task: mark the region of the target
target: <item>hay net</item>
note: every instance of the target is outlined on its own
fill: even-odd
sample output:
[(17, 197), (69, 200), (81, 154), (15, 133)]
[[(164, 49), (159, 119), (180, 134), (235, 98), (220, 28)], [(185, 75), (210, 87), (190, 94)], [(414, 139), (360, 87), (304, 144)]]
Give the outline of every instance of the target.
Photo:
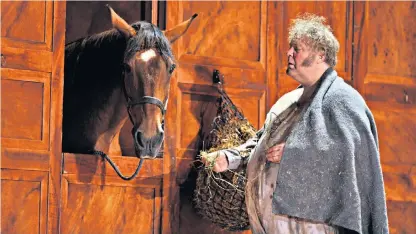
[[(244, 191), (246, 183), (246, 167), (250, 151), (246, 152), (240, 152), (243, 159), (239, 167), (235, 170), (228, 170), (221, 173), (217, 173), (212, 170), (216, 157), (207, 158), (208, 163), (204, 166), (199, 166), (194, 197), (194, 203), (198, 213), (224, 229), (234, 231), (249, 229), (249, 221), (246, 209)], [(203, 157), (209, 153), (224, 149), (236, 147), (244, 143), (251, 138), (255, 136), (256, 130), (248, 121), (243, 114), (233, 103), (220, 84), (218, 88), (219, 93), (217, 115), (214, 119), (212, 125), (212, 129), (208, 135), (205, 146), (209, 150), (200, 150), (200, 156)]]

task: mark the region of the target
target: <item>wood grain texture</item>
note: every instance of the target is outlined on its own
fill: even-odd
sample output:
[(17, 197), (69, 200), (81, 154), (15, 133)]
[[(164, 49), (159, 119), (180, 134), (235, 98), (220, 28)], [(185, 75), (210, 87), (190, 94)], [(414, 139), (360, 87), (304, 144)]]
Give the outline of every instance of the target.
[[(269, 81), (267, 69), (275, 69), (276, 65), (268, 61), (266, 49), (274, 44), (267, 43), (269, 37), (267, 33), (268, 24), (272, 19), (268, 18), (268, 2), (264, 1), (252, 2), (226, 2), (213, 1), (209, 2), (168, 2), (167, 7), (168, 29), (170, 24), (174, 25), (196, 13), (200, 14), (184, 37), (173, 46), (174, 52), (179, 58), (179, 66), (176, 72), (175, 82), (169, 104), (175, 110), (169, 109), (167, 127), (166, 131), (175, 134), (170, 139), (171, 158), (176, 160), (175, 177), (181, 188), (172, 189), (172, 197), (179, 200), (174, 200), (172, 216), (173, 228), (167, 232), (174, 233), (227, 233), (206, 220), (197, 215), (192, 207), (192, 196), (196, 175), (191, 169), (192, 162), (203, 145), (201, 141), (202, 137), (209, 128), (216, 111), (215, 100), (218, 94), (212, 82), (213, 69), (218, 69), (224, 77), (224, 86), (226, 91), (235, 103), (257, 128), (261, 125), (266, 113), (267, 83)], [(198, 227), (190, 223), (199, 223)]]
[(416, 232), (416, 223), (414, 222), (416, 215), (416, 206), (414, 202), (405, 202), (387, 201), (388, 214), (389, 218), (390, 234), (410, 234)]
[[(100, 156), (83, 154), (78, 154), (64, 153), (63, 162), (63, 174), (89, 175), (93, 176), (98, 175), (112, 176), (119, 177), (109, 163)], [(141, 169), (137, 177), (145, 177), (160, 178), (162, 175), (162, 159), (145, 159)], [(113, 161), (124, 175), (131, 175), (135, 170), (140, 160), (134, 157), (110, 156), (111, 160)]]
[[(165, 117), (165, 133), (164, 146), (163, 169), (164, 177), (163, 175), (162, 196), (162, 208), (161, 233), (179, 233), (179, 188), (176, 182), (177, 171), (176, 162), (176, 141), (177, 143), (176, 127), (177, 105), (178, 73), (176, 70), (171, 77), (171, 85), (169, 95), (168, 110)], [(179, 23), (183, 21), (181, 2), (177, 1), (171, 1), (166, 3), (166, 29), (170, 29)], [(175, 43), (171, 45), (176, 59), (179, 59), (180, 54), (178, 54), (180, 43), (183, 38), (179, 38)]]
[(354, 86), (363, 95), (374, 115), (378, 130), (380, 153), (388, 202), (389, 223), (391, 233), (416, 233), (415, 226), (407, 221), (416, 219), (414, 209), (416, 196), (415, 191), (416, 176), (414, 166), (415, 162), (414, 155), (416, 151), (416, 104), (416, 74), (414, 70), (416, 65), (415, 52), (415, 33), (414, 24), (416, 20), (416, 6), (414, 2), (368, 2), (354, 2), (354, 66), (353, 70)]
[(369, 101), (382, 102), (388, 104), (393, 104), (397, 103), (402, 104), (410, 106), (409, 107), (416, 106), (416, 85), (404, 85), (399, 83), (395, 84), (389, 83), (385, 83), (371, 82), (365, 85), (364, 95), (365, 99)]
[(279, 32), (279, 2), (273, 2), (267, 2), (267, 20), (266, 43), (266, 69), (267, 85), (267, 89), (266, 104), (267, 102), (266, 110), (270, 110), (270, 109), (278, 99), (278, 89), (279, 69), (278, 65), (281, 59), (283, 59), (278, 51), (280, 50), (283, 43), (278, 38)]
[(1, 169), (2, 176), (1, 181), (2, 190), (1, 203), (1, 211), (2, 215), (1, 226), (2, 233), (46, 233), (47, 201), (47, 184), (48, 176), (47, 172), (16, 170)]
[(49, 171), (48, 210), (48, 233), (57, 233), (59, 229), (61, 189), (62, 155), (62, 116), (63, 108), (64, 62), (65, 32), (66, 6), (66, 2), (62, 1), (54, 1), (53, 24), (53, 58), (52, 56), (53, 63), (51, 73), (51, 91), (50, 130), (50, 158)]
[[(196, 22), (196, 26), (191, 27), (188, 32), (191, 36), (183, 38), (183, 45), (186, 49), (183, 53), (211, 57), (239, 59), (238, 60), (260, 61), (260, 57), (261, 1), (246, 2), (224, 1), (215, 1), (211, 2), (205, 1), (192, 1), (184, 5), (183, 12), (185, 19), (198, 12), (200, 19)], [(235, 48), (238, 47), (245, 48), (239, 50)]]
[(385, 184), (386, 196), (389, 201), (410, 202), (416, 203), (416, 167), (414, 164), (394, 163), (385, 164), (383, 166), (383, 172)]
[(138, 186), (134, 187), (118, 185), (109, 185), (105, 183), (92, 184), (76, 183), (69, 181), (65, 177), (63, 181), (62, 190), (63, 197), (62, 204), (62, 220), (66, 220), (61, 223), (61, 233), (158, 233), (159, 228), (160, 208), (160, 189), (142, 187)]
[[(43, 233), (58, 233), (61, 162), (61, 132), (63, 81), (63, 67), (65, 24), (65, 2), (56, 2), (46, 1), (31, 2), (13, 1), (11, 2), (2, 2), (2, 23), (6, 26), (2, 32), (2, 86), (8, 90), (2, 93), (2, 147), (2, 168), (17, 169), (24, 175), (30, 175), (34, 173), (42, 173), (43, 178), (41, 183), (42, 201), (40, 211), (39, 228), (20, 233), (38, 232)], [(20, 197), (19, 192), (15, 191), (17, 197)], [(31, 210), (28, 205), (27, 212)]]
[(391, 105), (383, 104), (381, 108), (371, 103), (369, 105), (374, 115), (377, 126), (379, 138), (379, 144), (382, 163), (395, 163), (414, 164), (416, 161), (414, 154), (416, 151), (416, 125), (414, 124), (416, 111), (403, 109), (401, 110), (392, 110)]
[(1, 168), (17, 169), (24, 170), (30, 170), (49, 171), (49, 152), (45, 151), (35, 151), (32, 149), (24, 149), (8, 148), (2, 147), (1, 152)]
[(368, 40), (368, 58), (371, 65), (368, 69), (369, 73), (407, 77), (412, 77), (416, 80), (416, 57), (413, 55), (416, 50), (416, 29), (414, 26), (416, 23), (416, 10), (415, 3), (410, 1), (398, 3), (394, 2), (374, 2), (372, 1), (368, 3), (368, 20), (371, 24), (368, 28), (368, 35), (372, 35)]
[(52, 32), (53, 2), (49, 1), (2, 1), (1, 6), (1, 13), (2, 31), (1, 29), (2, 44), (6, 47), (13, 47), (30, 49), (45, 50), (51, 51), (52, 45)]
[(42, 130), (43, 88), (43, 84), (41, 83), (22, 81), (2, 80), (1, 84), (4, 89), (2, 101), (4, 100), (2, 107), (2, 129), (3, 127), (2, 136), (4, 138), (24, 139), (42, 141)]
[[(20, 48), (8, 47), (6, 43), (2, 43), (2, 50), (1, 52), (3, 56), (2, 68), (9, 68), (29, 70), (36, 71), (46, 72), (50, 72), (52, 65), (52, 52), (45, 50), (34, 50), (26, 48)], [(21, 43), (19, 46), (23, 46)]]
[(49, 128), (50, 118), (49, 114), (50, 108), (50, 74), (46, 73), (11, 69), (2, 69), (2, 85), (4, 89), (2, 93), (2, 143), (4, 147), (28, 149), (41, 150), (49, 150)]
[(6, 37), (23, 40), (28, 40), (42, 42), (44, 41), (45, 33), (45, 25), (41, 22), (45, 22), (46, 10), (46, 5), (44, 0), (39, 2), (22, 2), (16, 3), (6, 2), (2, 2), (1, 19), (3, 23), (2, 25), (1, 36)]

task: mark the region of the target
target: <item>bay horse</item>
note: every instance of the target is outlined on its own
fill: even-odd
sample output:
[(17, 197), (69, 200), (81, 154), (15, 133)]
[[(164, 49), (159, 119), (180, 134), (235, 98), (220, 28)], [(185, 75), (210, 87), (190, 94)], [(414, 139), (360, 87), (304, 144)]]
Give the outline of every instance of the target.
[(102, 152), (109, 153), (110, 145), (115, 142), (125, 121), (129, 119), (133, 125), (132, 134), (136, 156), (142, 158), (155, 158), (162, 145), (164, 135), (163, 122), (167, 104), (169, 91), (170, 77), (175, 67), (175, 61), (170, 45), (187, 31), (196, 14), (186, 21), (169, 30), (162, 31), (151, 23), (140, 21), (130, 25), (116, 13), (111, 7), (107, 6), (110, 12), (113, 29), (77, 40), (66, 45), (65, 52), (64, 100), (63, 115), (63, 152), (80, 153)]

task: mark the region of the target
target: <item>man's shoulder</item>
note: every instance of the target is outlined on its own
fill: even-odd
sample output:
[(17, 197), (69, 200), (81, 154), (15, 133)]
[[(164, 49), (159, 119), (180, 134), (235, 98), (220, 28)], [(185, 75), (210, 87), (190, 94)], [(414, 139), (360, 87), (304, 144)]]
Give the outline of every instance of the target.
[(359, 92), (351, 86), (345, 82), (341, 77), (337, 77), (330, 86), (325, 94), (323, 101), (323, 105), (329, 107), (346, 107), (347, 109), (362, 110), (367, 109), (367, 106), (363, 98)]

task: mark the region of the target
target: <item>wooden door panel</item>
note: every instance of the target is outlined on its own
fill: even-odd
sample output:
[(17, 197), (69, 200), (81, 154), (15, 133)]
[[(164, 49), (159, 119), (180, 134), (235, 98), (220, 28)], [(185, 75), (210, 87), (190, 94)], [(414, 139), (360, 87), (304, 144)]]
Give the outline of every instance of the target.
[[(183, 14), (188, 17), (196, 12), (200, 13), (199, 26), (191, 28), (189, 32), (190, 37), (184, 37), (182, 45), (186, 54), (190, 54), (202, 56), (221, 58), (227, 58), (240, 60), (259, 61), (260, 56), (261, 10), (261, 1), (246, 2), (222, 1), (206, 2), (192, 1), (184, 5)], [(241, 47), (245, 49), (236, 50), (236, 47)]]
[(414, 35), (416, 31), (414, 27), (416, 11), (413, 2), (354, 2), (354, 69), (353, 73), (354, 85), (363, 95), (374, 115), (378, 131), (380, 151), (388, 208), (390, 233), (416, 233), (416, 227), (408, 221), (416, 219), (416, 188), (415, 184), (416, 172), (414, 155), (416, 151), (416, 78), (414, 52), (416, 48), (414, 44)]
[(62, 203), (62, 221), (61, 233), (86, 233), (90, 232), (103, 233), (159, 233), (160, 227), (160, 199), (161, 195), (160, 190), (160, 186), (156, 187), (152, 185), (133, 183), (120, 182), (120, 177), (114, 180), (108, 179), (102, 184), (99, 178), (89, 183), (80, 182), (77, 175), (64, 175), (62, 191), (63, 196)]
[(2, 85), (3, 89), (2, 98), (2, 146), (8, 148), (14, 148), (38, 150), (49, 150), (49, 124), (50, 120), (49, 116), (50, 106), (50, 74), (48, 73), (9, 69), (2, 69)]
[(2, 31), (1, 29), (2, 45), (9, 47), (15, 47), (28, 49), (51, 50), (52, 46), (52, 35), (53, 31), (52, 27), (53, 13), (53, 2), (49, 1), (2, 1), (1, 6), (2, 6), (1, 13)]
[(410, 230), (416, 230), (416, 222), (414, 222), (416, 215), (416, 204), (413, 202), (405, 202), (387, 201), (387, 206), (389, 217), (389, 221), (390, 233), (394, 234), (398, 233), (399, 234), (406, 234), (415, 233)]
[[(104, 233), (160, 233), (161, 200), (162, 170), (162, 159), (146, 160), (136, 178), (129, 181), (122, 180), (108, 163), (100, 157), (89, 155), (64, 153), (64, 160), (62, 190), (62, 199), (61, 214), (62, 216), (61, 233), (87, 233), (91, 232)], [(111, 156), (111, 158), (125, 176), (133, 174), (140, 159), (131, 157)]]
[(28, 70), (44, 72), (50, 72), (52, 68), (53, 59), (52, 52), (44, 50), (37, 50), (27, 49), (12, 47), (4, 47), (4, 44), (2, 44), (2, 49), (1, 53), (2, 57), (2, 68), (8, 68)]
[(30, 171), (17, 170), (1, 169), (2, 176), (1, 181), (2, 192), (1, 201), (1, 211), (2, 215), (1, 228), (3, 233), (46, 233), (47, 201), (47, 192), (48, 172)]
[[(276, 65), (267, 59), (266, 49), (268, 45), (267, 24), (272, 20), (268, 18), (268, 5), (267, 1), (247, 2), (226, 2), (222, 1), (198, 2), (168, 2), (167, 11), (167, 28), (176, 24), (196, 13), (199, 15), (189, 29), (186, 35), (173, 44), (174, 52), (178, 58), (179, 67), (175, 73), (169, 104), (166, 131), (171, 136), (166, 145), (165, 156), (174, 159), (173, 163), (176, 167), (176, 183), (183, 184), (181, 191), (178, 187), (171, 188), (171, 192), (178, 200), (166, 202), (174, 205), (170, 219), (173, 224), (172, 233), (228, 233), (196, 214), (191, 204), (195, 173), (191, 173), (192, 163), (204, 145), (202, 141), (212, 128), (212, 121), (217, 111), (216, 100), (218, 96), (218, 92), (213, 82), (213, 71), (218, 70), (223, 76), (223, 87), (236, 106), (241, 109), (248, 120), (257, 128), (261, 126), (265, 118), (268, 93), (266, 89), (269, 81), (267, 75), (267, 68), (273, 69)], [(269, 39), (273, 41), (275, 36), (271, 35)], [(180, 216), (180, 221), (175, 217)], [(195, 227), (194, 223), (200, 224)]]
[(2, 204), (8, 204), (2, 207), (2, 228), (8, 233), (56, 233), (58, 229), (60, 187), (61, 159), (61, 128), (63, 85), (63, 65), (65, 21), (65, 2), (41, 1), (1, 1), (1, 19), (2, 23), (1, 38), (1, 82), (2, 88), (1, 100), (2, 130), (1, 139), (2, 147), (1, 151), (2, 171), (7, 172), (2, 174)]
[[(215, 98), (219, 94), (213, 86), (213, 69), (218, 69), (223, 76), (225, 89), (244, 113), (254, 126), (258, 127), (262, 124), (266, 102), (265, 99), (266, 87), (264, 42), (264, 32), (266, 28), (265, 18), (260, 14), (266, 11), (267, 5), (263, 2), (215, 2), (200, 2), (178, 3), (181, 18), (187, 18), (196, 12), (200, 15), (188, 31), (189, 36), (180, 40), (177, 45), (179, 56), (179, 68), (177, 72), (178, 81), (177, 86), (177, 108), (176, 121), (178, 126), (175, 130), (177, 142), (177, 160), (185, 159), (189, 161), (194, 160), (197, 152), (202, 145), (200, 133), (202, 124), (208, 130), (211, 126), (212, 120), (216, 113)], [(239, 13), (235, 14), (238, 8)], [(239, 48), (244, 45), (244, 49)]]
[(415, 133), (416, 131), (416, 124), (414, 124), (416, 113), (416, 108), (404, 110), (384, 103), (381, 106), (379, 103), (369, 102), (369, 105), (375, 118), (378, 129), (380, 151), (382, 156), (380, 161), (387, 164), (391, 163), (393, 164), (397, 163), (412, 164), (416, 164), (416, 159), (414, 156), (416, 141)]
[[(84, 154), (78, 154), (64, 153), (64, 157), (63, 170), (64, 174), (70, 174), (90, 176), (90, 177), (97, 176), (110, 176), (119, 177), (109, 163), (99, 156)], [(154, 159), (152, 160), (148, 159), (144, 161), (137, 178), (143, 178), (162, 179), (162, 159)], [(112, 160), (120, 169), (123, 174), (127, 175), (131, 175), (135, 170), (139, 162), (139, 158), (133, 157), (111, 156), (110, 157)]]
[(368, 27), (368, 35), (371, 35), (367, 43), (368, 56), (371, 66), (368, 66), (368, 74), (382, 74), (386, 76), (396, 76), (415, 80), (416, 74), (416, 65), (414, 55), (416, 48), (415, 39), (416, 29), (414, 26), (416, 23), (416, 11), (414, 2), (409, 1), (398, 4), (395, 2), (368, 2), (368, 21), (371, 22), (371, 27)]
[(416, 166), (409, 164), (403, 164), (405, 163), (397, 164), (389, 164), (383, 163), (383, 171), (385, 186), (387, 200), (391, 201), (400, 202), (416, 202), (416, 187), (414, 186), (415, 182), (416, 174)]

